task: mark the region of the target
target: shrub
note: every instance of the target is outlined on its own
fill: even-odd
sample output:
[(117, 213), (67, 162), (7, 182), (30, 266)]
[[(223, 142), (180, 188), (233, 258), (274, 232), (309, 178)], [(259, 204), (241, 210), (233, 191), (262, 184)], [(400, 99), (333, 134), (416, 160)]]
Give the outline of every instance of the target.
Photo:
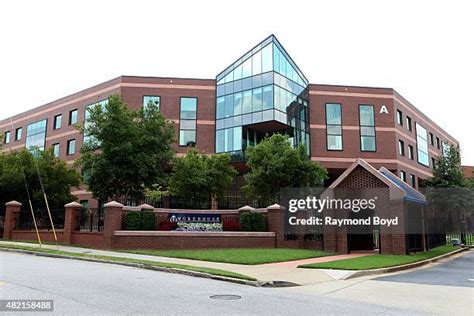
[(157, 230), (164, 231), (168, 231), (175, 230), (177, 227), (177, 223), (173, 222), (165, 221), (159, 223), (159, 229)]
[(223, 230), (226, 231), (240, 231), (241, 229), (240, 224), (238, 221), (234, 220), (223, 220), (222, 226), (223, 224)]
[(253, 212), (243, 212), (242, 214), (241, 212), (239, 219), (242, 230), (247, 231), (266, 231), (266, 220), (265, 216), (261, 213)]
[(240, 225), (242, 230), (247, 231), (251, 231), (252, 229), (252, 216), (250, 212), (244, 212), (240, 214), (239, 219)]
[(257, 231), (266, 231), (266, 217), (261, 213), (252, 213), (252, 230)]
[(128, 212), (125, 217), (124, 230), (156, 230), (156, 220), (155, 216), (153, 212), (148, 212), (139, 211), (135, 212)]

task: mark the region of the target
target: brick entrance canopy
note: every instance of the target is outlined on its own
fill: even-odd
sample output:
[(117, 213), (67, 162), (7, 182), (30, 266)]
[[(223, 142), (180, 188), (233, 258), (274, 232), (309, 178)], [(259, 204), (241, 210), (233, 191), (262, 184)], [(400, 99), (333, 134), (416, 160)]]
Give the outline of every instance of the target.
[[(397, 227), (372, 226), (363, 231), (361, 227), (347, 227), (325, 226), (324, 233), (324, 250), (340, 253), (348, 253), (359, 250), (371, 250), (378, 249), (381, 254), (405, 254), (409, 251), (406, 219), (407, 221), (407, 209), (411, 212), (423, 212), (423, 206), (426, 202), (424, 195), (408, 185), (386, 168), (376, 169), (363, 159), (359, 158), (339, 177), (334, 181), (324, 195), (331, 198), (356, 199), (373, 199), (376, 195), (376, 207), (372, 215), (382, 218), (393, 218), (398, 217), (398, 223)], [(333, 209), (325, 211), (327, 216), (338, 218), (355, 218), (363, 212), (358, 214), (350, 210)], [(424, 234), (420, 234), (415, 238), (421, 238), (421, 250), (425, 250)]]

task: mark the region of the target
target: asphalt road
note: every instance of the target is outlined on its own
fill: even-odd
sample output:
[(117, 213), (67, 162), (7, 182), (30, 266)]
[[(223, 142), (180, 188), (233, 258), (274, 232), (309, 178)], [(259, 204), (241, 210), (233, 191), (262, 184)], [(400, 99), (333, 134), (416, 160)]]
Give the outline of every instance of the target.
[[(0, 298), (5, 299), (54, 299), (54, 313), (60, 315), (120, 315), (124, 314), (189, 315), (300, 315), (330, 314), (359, 315), (378, 314), (389, 315), (414, 314), (411, 309), (352, 301), (336, 298), (293, 292), (282, 289), (260, 288), (206, 279), (121, 266), (64, 259), (59, 259), (4, 252), (0, 252)], [(214, 295), (238, 295), (242, 299), (232, 300), (218, 300), (209, 298)], [(17, 312), (12, 315), (21, 315)]]
[(469, 287), (474, 288), (474, 251), (470, 251), (467, 255), (461, 257), (455, 260), (451, 261), (429, 268), (406, 273), (400, 274), (377, 278), (374, 280), (382, 281), (399, 282), (419, 284), (442, 285), (462, 287)]
[(289, 288), (285, 290), (295, 293), (316, 295), (320, 297), (337, 298), (349, 300), (353, 302), (382, 305), (388, 307), (412, 309), (414, 314), (426, 313), (432, 315), (474, 315), (474, 280), (474, 263), (474, 250), (460, 254), (456, 259), (446, 259), (441, 262), (409, 272), (402, 272), (382, 277), (366, 277), (322, 283), (306, 286)]

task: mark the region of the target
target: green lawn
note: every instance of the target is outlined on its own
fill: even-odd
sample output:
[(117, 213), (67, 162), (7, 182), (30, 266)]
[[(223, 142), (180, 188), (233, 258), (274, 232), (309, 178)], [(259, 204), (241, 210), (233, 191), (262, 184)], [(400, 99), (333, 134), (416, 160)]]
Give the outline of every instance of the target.
[(138, 264), (142, 264), (166, 268), (185, 270), (205, 273), (214, 275), (246, 280), (254, 281), (257, 279), (244, 275), (224, 270), (196, 266), (159, 262), (151, 261), (147, 260), (133, 259), (109, 256), (95, 255), (63, 251), (52, 249), (40, 248), (25, 246), (4, 244), (0, 244), (0, 248), (24, 250), (42, 253), (44, 253), (82, 258), (87, 258), (111, 261), (118, 262)]
[(151, 250), (123, 250), (126, 252), (149, 255), (197, 260), (250, 265), (288, 261), (326, 256), (332, 254), (327, 252), (314, 250), (296, 249), (272, 248), (231, 248), (227, 249), (213, 249), (191, 250), (175, 250), (171, 251)]
[(319, 263), (300, 265), (299, 268), (335, 269), (348, 270), (363, 270), (383, 268), (401, 265), (420, 261), (438, 256), (455, 250), (459, 248), (447, 245), (434, 248), (427, 252), (422, 252), (410, 255), (372, 255), (361, 257), (341, 260), (323, 263)]

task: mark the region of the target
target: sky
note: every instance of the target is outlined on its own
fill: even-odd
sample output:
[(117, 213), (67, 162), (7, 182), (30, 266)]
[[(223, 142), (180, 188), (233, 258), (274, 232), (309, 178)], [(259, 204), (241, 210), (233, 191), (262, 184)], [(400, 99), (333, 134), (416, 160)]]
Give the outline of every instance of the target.
[(474, 1), (425, 1), (421, 0), (351, 1), (330, 0), (324, 1), (254, 1), (178, 1), (102, 1), (98, 0), (62, 1), (15, 1), (0, 1), (0, 120), (121, 75), (212, 78), (252, 47), (270, 34), (275, 34), (311, 83), (387, 87), (392, 87), (453, 136), (460, 141), (463, 165), (474, 165), (474, 123), (472, 89), (474, 70)]

